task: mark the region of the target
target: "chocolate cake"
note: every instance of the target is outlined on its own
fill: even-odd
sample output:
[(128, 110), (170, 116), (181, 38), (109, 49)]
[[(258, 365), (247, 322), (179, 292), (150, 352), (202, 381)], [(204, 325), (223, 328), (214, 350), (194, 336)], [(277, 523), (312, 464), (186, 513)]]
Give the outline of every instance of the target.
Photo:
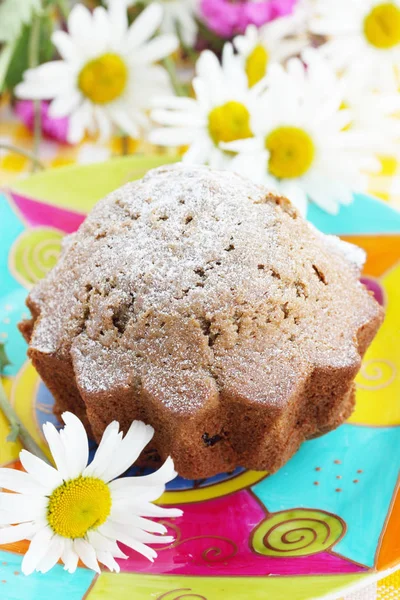
[(315, 231), (287, 200), (235, 174), (179, 164), (150, 171), (142, 180), (129, 183), (99, 202), (76, 233), (66, 237), (59, 263), (30, 293), (27, 301), (32, 317), (19, 325), (29, 345), (28, 355), (55, 399), (55, 413), (71, 410), (81, 418), (88, 430), (98, 441), (109, 421), (118, 420), (125, 431), (135, 418), (153, 425), (156, 435), (142, 458), (147, 462), (172, 455), (178, 472), (186, 478), (203, 478), (240, 466), (252, 469), (274, 471), (281, 467), (306, 439), (328, 432), (342, 423), (352, 412), (355, 392), (354, 380), (362, 357), (383, 319), (382, 309), (359, 281), (361, 250)]

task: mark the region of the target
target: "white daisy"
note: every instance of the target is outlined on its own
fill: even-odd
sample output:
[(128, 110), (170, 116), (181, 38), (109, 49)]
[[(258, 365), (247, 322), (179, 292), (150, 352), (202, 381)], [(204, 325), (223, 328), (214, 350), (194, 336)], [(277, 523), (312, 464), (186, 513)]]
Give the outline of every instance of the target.
[(342, 85), (329, 65), (317, 50), (309, 49), (302, 54), (303, 61), (295, 58), (289, 60), (286, 69), (277, 64), (271, 65), (267, 77), (268, 88), (263, 95), (258, 108), (254, 113), (253, 124), (254, 138), (225, 144), (224, 148), (238, 153), (232, 161), (230, 168), (276, 189), (293, 200), (304, 213), (308, 198), (328, 212), (337, 213), (340, 204), (349, 204), (352, 200), (352, 189), (364, 186), (363, 168), (379, 167), (376, 162), (365, 156), (362, 147), (365, 137), (358, 132), (346, 131), (351, 122), (351, 111), (342, 109), (343, 99)]
[[(186, 46), (192, 47), (195, 43), (198, 29), (195, 17), (198, 11), (199, 0), (160, 0), (164, 9), (164, 16), (160, 28), (163, 33), (179, 33), (179, 34)], [(144, 0), (128, 0), (128, 5), (138, 4), (142, 4)], [(148, 3), (153, 0), (147, 0)]]
[(258, 29), (255, 25), (249, 25), (244, 35), (240, 35), (234, 38), (233, 43), (239, 55), (243, 60), (248, 82), (250, 87), (257, 83), (266, 75), (269, 64), (276, 62), (282, 62), (291, 56), (298, 54), (308, 43), (307, 37), (297, 37), (297, 27), (302, 17), (302, 12), (296, 11), (293, 14), (273, 20)]
[(329, 37), (327, 42), (322, 49), (338, 69), (349, 69), (351, 76), (366, 82), (377, 89), (397, 90), (398, 84), (395, 69), (400, 64), (400, 0), (334, 0), (315, 0), (315, 18), (311, 19), (310, 28), (314, 33)]
[(158, 107), (151, 115), (154, 121), (167, 127), (153, 130), (149, 137), (151, 143), (168, 146), (188, 145), (189, 147), (183, 158), (183, 162), (195, 164), (206, 164), (218, 168), (224, 168), (232, 158), (231, 154), (223, 150), (221, 143), (252, 137), (252, 117), (253, 109), (260, 92), (260, 84), (248, 89), (247, 77), (240, 60), (234, 53), (231, 43), (224, 45), (221, 65), (215, 54), (207, 50), (202, 52), (196, 64), (196, 76), (193, 80), (194, 98), (173, 97), (159, 98), (154, 103)]
[(400, 112), (400, 97), (399, 93), (389, 94), (374, 91), (365, 85), (361, 85), (356, 79), (347, 74), (342, 79), (343, 97), (343, 106), (351, 111), (351, 122), (348, 127), (349, 131), (355, 131), (365, 136), (364, 148), (368, 148), (378, 153), (387, 154), (398, 154), (400, 135), (400, 121), (398, 117)]
[(69, 117), (68, 140), (73, 143), (81, 141), (86, 129), (93, 133), (97, 128), (104, 139), (111, 135), (113, 124), (132, 137), (139, 137), (140, 129), (147, 124), (145, 111), (148, 107), (150, 98), (156, 93), (166, 93), (169, 89), (168, 76), (164, 69), (154, 63), (174, 51), (179, 44), (175, 35), (163, 35), (150, 40), (162, 21), (162, 7), (158, 4), (152, 4), (128, 27), (126, 9), (117, 1), (112, 0), (108, 11), (98, 6), (92, 13), (80, 3), (73, 7), (68, 19), (68, 33), (59, 30), (53, 34), (52, 40), (63, 60), (49, 62), (25, 72), (23, 82), (16, 87), (16, 95), (22, 98), (35, 99), (53, 99), (49, 109), (52, 117)]
[(182, 510), (167, 509), (151, 504), (164, 493), (165, 484), (176, 476), (171, 458), (157, 471), (147, 476), (116, 479), (132, 465), (153, 436), (153, 428), (139, 421), (134, 421), (123, 439), (117, 422), (112, 422), (106, 429), (92, 462), (87, 466), (89, 451), (87, 435), (81, 421), (68, 411), (62, 415), (65, 426), (59, 433), (51, 423), (44, 424), (43, 430), (55, 463), (56, 469), (25, 450), (20, 453), (20, 460), (26, 472), (6, 468), (0, 469), (0, 486), (18, 494), (0, 493), (0, 527), (0, 545), (25, 539), (32, 540), (22, 562), (22, 572), (27, 575), (34, 571), (47, 572), (61, 559), (67, 571), (75, 572), (79, 559), (89, 568), (99, 572), (99, 562), (113, 571), (120, 571), (115, 558), (127, 558), (116, 542), (121, 542), (153, 561), (157, 554), (147, 543), (169, 544), (174, 538), (162, 535), (166, 532), (165, 526), (144, 517), (181, 516)]

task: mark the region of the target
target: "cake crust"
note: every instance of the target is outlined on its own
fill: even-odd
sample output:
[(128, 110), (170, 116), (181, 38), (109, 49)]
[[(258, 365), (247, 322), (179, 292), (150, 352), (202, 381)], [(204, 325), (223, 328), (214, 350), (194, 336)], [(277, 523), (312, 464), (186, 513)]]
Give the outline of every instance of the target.
[(135, 418), (154, 426), (156, 435), (142, 457), (146, 463), (172, 456), (179, 474), (188, 478), (208, 477), (239, 466), (273, 472), (283, 465), (306, 439), (334, 429), (349, 416), (354, 404), (354, 380), (364, 353), (384, 318), (382, 309), (359, 281), (357, 250), (311, 228), (288, 201), (239, 176), (202, 167), (175, 165), (150, 171), (143, 179), (126, 185), (99, 202), (76, 233), (66, 237), (59, 263), (30, 293), (27, 301), (32, 317), (19, 325), (29, 345), (28, 355), (55, 398), (56, 415), (70, 409), (80, 417), (88, 430), (98, 441), (108, 423), (117, 419), (125, 431)]

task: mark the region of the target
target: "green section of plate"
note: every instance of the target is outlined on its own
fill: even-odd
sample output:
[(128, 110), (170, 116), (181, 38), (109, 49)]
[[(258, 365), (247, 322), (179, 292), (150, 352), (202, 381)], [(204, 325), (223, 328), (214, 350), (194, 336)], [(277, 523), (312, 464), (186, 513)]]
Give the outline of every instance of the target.
[(135, 155), (111, 159), (105, 163), (98, 163), (87, 165), (68, 166), (44, 171), (22, 180), (17, 181), (10, 188), (19, 194), (24, 195), (39, 201), (47, 202), (60, 207), (84, 213), (88, 212), (99, 199), (129, 181), (141, 178), (150, 169), (179, 160), (178, 155), (167, 155), (147, 156)]
[(332, 576), (272, 577), (263, 578), (253, 577), (224, 577), (156, 576), (121, 573), (116, 576), (110, 573), (102, 573), (93, 586), (87, 596), (88, 600), (163, 600), (213, 600), (221, 599), (242, 600), (309, 600), (323, 597), (355, 585), (369, 576), (363, 575), (342, 575)]

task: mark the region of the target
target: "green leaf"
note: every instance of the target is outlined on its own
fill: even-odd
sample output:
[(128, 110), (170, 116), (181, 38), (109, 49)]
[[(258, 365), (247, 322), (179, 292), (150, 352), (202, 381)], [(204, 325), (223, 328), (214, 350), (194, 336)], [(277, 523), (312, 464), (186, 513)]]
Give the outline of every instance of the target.
[[(22, 81), (24, 71), (29, 68), (29, 59), (28, 55), (29, 49), (29, 42), (31, 31), (31, 26), (24, 26), (18, 40), (9, 65), (5, 79), (5, 86), (8, 90), (12, 91), (18, 83)], [(53, 55), (53, 46), (50, 39), (53, 28), (52, 22), (50, 17), (45, 15), (40, 20), (40, 33), (39, 56), (39, 64), (49, 61)]]
[(1, 49), (0, 54), (0, 94), (3, 90), (3, 87), (5, 83), (5, 80), (9, 66), (11, 60), (14, 52), (16, 43), (12, 42), (7, 44)]
[(0, 342), (0, 375), (3, 373), (6, 366), (11, 364), (10, 360), (8, 358), (5, 348), (5, 344), (2, 342)]

